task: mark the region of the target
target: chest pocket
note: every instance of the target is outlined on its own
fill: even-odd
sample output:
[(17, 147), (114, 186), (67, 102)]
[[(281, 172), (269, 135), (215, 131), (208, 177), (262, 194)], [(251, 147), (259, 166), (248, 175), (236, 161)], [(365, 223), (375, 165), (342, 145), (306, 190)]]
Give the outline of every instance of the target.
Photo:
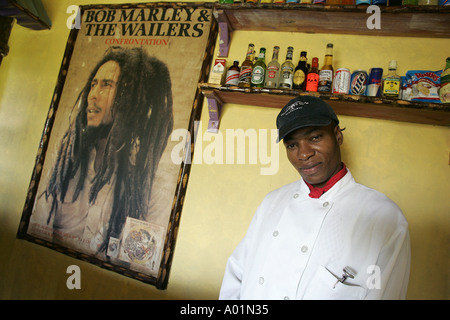
[(327, 270), (324, 266), (320, 266), (316, 274), (310, 283), (310, 285), (303, 298), (307, 300), (360, 300), (364, 298), (365, 293), (365, 289), (361, 286), (342, 283), (337, 283), (337, 278)]

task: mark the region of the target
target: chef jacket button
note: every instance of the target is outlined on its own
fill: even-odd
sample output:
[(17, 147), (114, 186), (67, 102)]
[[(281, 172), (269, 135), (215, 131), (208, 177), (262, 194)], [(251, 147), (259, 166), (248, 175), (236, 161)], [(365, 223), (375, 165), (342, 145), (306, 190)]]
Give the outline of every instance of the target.
[(262, 277), (260, 277), (258, 281), (258, 282), (260, 285), (264, 284), (264, 278)]
[(279, 233), (276, 229), (273, 233), (273, 236), (276, 237), (280, 234)]
[(328, 206), (329, 204), (329, 202), (324, 202), (323, 205), (324, 208)]
[(302, 253), (306, 253), (308, 250), (308, 246), (305, 245), (301, 247), (301, 251)]
[(286, 297), (285, 295), (284, 300), (290, 300), (290, 299), (287, 295)]
[(299, 195), (297, 192), (296, 194), (294, 194), (293, 198), (296, 199), (300, 196)]

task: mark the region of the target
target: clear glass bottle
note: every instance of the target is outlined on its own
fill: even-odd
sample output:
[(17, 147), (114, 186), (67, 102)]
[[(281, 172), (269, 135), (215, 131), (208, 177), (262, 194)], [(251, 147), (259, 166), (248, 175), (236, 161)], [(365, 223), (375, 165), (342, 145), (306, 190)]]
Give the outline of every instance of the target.
[(287, 51), (286, 60), (281, 66), (279, 88), (291, 89), (292, 88), (293, 78), (294, 66), (292, 62), (293, 52), (293, 47), (288, 47)]
[(265, 87), (268, 88), (277, 88), (279, 83), (280, 65), (278, 61), (279, 49), (281, 48), (278, 46), (274, 46), (273, 51), (272, 59), (268, 64), (267, 66), (267, 70), (265, 78)]
[(266, 50), (263, 46), (261, 49), (260, 47), (260, 52), (256, 61), (253, 66), (253, 69), (251, 79), (251, 87), (257, 87), (261, 88), (264, 87), (264, 83), (266, 71), (265, 56)]
[(239, 80), (239, 87), (245, 88), (249, 88), (251, 83), (251, 78), (253, 67), (254, 48), (254, 44), (250, 43), (247, 50), (246, 58), (242, 64), (240, 69)]
[(441, 72), (440, 86), (439, 93), (440, 99), (442, 103), (450, 103), (450, 58), (449, 56), (446, 60), (446, 65), (442, 73)]
[(296, 89), (305, 90), (306, 86), (306, 78), (308, 73), (307, 62), (307, 53), (306, 51), (302, 51), (300, 55), (300, 58), (297, 66), (294, 71), (293, 80), (293, 88)]
[(389, 65), (388, 74), (382, 78), (382, 96), (388, 98), (397, 98), (400, 96), (401, 90), (401, 78), (400, 76), (396, 74), (397, 66), (397, 61), (392, 59), (389, 63)]
[(333, 45), (334, 44), (331, 43), (327, 44), (326, 52), (324, 61), (324, 65), (322, 67), (319, 72), (319, 79), (318, 92), (331, 92), (332, 90), (332, 84), (334, 72), (333, 65), (332, 67), (333, 59)]

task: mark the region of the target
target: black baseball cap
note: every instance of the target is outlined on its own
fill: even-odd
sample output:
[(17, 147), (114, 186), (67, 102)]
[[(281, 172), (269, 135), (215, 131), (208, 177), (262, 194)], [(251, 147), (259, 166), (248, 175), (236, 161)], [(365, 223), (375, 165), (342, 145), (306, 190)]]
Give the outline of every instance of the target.
[(291, 133), (291, 132), (304, 127), (313, 126), (328, 126), (333, 120), (336, 124), (340, 123), (334, 111), (329, 104), (319, 98), (311, 96), (298, 96), (287, 103), (283, 108), (277, 117), (276, 122), (278, 130), (278, 142), (285, 138), (287, 134)]

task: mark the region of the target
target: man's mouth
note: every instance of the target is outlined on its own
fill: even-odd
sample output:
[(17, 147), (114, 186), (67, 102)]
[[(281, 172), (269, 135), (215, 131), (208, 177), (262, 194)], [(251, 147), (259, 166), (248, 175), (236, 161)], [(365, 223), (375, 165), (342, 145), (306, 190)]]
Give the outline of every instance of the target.
[(299, 170), (301, 172), (307, 175), (310, 175), (316, 173), (319, 169), (321, 164), (320, 162), (318, 163), (314, 163), (300, 167)]
[(94, 105), (90, 105), (89, 107), (88, 105), (87, 112), (89, 114), (95, 114), (100, 113), (101, 109), (98, 107)]

